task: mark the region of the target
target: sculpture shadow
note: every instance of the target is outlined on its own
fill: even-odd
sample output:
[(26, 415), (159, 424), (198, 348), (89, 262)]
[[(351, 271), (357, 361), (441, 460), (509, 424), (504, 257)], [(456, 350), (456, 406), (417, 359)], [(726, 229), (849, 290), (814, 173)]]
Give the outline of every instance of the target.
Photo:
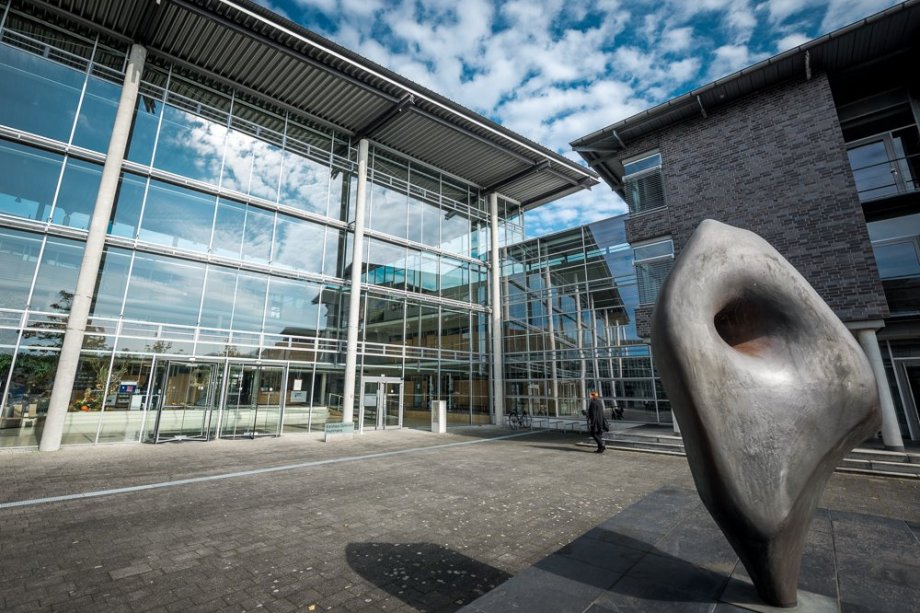
[(658, 548), (634, 536), (601, 527), (597, 527), (537, 563), (536, 568), (604, 591), (597, 604), (619, 610), (624, 607), (628, 610), (656, 610), (654, 603), (717, 603), (737, 563), (737, 557), (720, 533), (687, 535), (687, 540), (667, 543), (668, 547), (680, 551), (679, 556)]
[(509, 579), (512, 575), (443, 546), (430, 543), (400, 543), (369, 542), (347, 544), (345, 558), (352, 569), (367, 580), (413, 608), (443, 612), (455, 611)]

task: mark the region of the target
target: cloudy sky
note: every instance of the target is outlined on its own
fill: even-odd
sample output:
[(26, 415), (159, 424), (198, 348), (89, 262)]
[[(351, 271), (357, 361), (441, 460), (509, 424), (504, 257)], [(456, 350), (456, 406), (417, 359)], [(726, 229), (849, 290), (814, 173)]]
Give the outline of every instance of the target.
[[(435, 91), (579, 162), (568, 142), (794, 46), (898, 3), (892, 0), (274, 0), (257, 0), (260, 4)], [(536, 236), (624, 212), (625, 204), (603, 183), (589, 192), (579, 193), (526, 215), (527, 236)]]

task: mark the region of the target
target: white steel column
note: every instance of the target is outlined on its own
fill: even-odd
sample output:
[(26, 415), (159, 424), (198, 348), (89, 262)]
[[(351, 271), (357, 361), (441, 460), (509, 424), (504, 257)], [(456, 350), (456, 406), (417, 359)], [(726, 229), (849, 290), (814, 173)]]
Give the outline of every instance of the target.
[(144, 47), (134, 44), (129, 51), (127, 68), (105, 161), (90, 223), (83, 257), (64, 337), (46, 419), (39, 447), (40, 451), (54, 451), (60, 448), (66, 414), (69, 406), (95, 287), (103, 252), (107, 230), (113, 206), (132, 123), (134, 111), (147, 52)]
[(554, 406), (553, 417), (559, 417), (559, 405), (558, 374), (556, 358), (556, 346), (554, 320), (554, 311), (552, 295), (552, 282), (548, 263), (544, 270), (544, 282), (546, 294), (545, 306), (547, 313), (547, 322), (548, 338), (552, 387), (551, 386), (552, 401)]
[(499, 239), (498, 194), (493, 192), (489, 196), (491, 228), (490, 237), (490, 287), (492, 350), (492, 390), (495, 424), (502, 424), (504, 408), (503, 345), (503, 326), (501, 292), (501, 264), (499, 260)]
[(363, 243), (369, 144), (367, 139), (360, 139), (358, 149), (358, 167), (351, 278), (351, 289), (348, 316), (345, 373), (343, 400), (343, 423), (352, 423), (355, 397), (355, 384), (357, 361), (357, 350), (361, 304), (361, 274), (363, 266)]
[(869, 328), (855, 330), (859, 342), (869, 361), (876, 378), (882, 417), (882, 437), (886, 449), (897, 451), (903, 451), (904, 447), (884, 367), (875, 330)]

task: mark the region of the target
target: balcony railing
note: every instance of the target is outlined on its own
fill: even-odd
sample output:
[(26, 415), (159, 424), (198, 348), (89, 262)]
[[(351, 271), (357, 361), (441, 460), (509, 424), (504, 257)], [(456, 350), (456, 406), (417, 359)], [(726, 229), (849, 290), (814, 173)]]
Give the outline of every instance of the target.
[(864, 202), (920, 191), (920, 154), (916, 154), (899, 157), (887, 157), (879, 147), (882, 143), (869, 143), (871, 144), (849, 149), (850, 162), (857, 189), (859, 200)]

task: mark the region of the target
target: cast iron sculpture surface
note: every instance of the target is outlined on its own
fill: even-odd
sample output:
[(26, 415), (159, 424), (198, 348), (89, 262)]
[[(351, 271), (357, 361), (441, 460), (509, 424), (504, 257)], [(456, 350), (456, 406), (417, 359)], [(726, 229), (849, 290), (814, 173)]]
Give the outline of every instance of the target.
[(867, 359), (850, 332), (802, 276), (769, 243), (751, 232), (707, 219), (698, 226), (662, 287), (653, 318), (652, 343), (659, 372), (683, 437), (689, 464), (699, 495), (747, 569), (761, 599), (771, 606), (791, 607), (797, 603), (797, 583), (805, 537), (824, 486), (844, 454), (881, 428), (876, 382)]

